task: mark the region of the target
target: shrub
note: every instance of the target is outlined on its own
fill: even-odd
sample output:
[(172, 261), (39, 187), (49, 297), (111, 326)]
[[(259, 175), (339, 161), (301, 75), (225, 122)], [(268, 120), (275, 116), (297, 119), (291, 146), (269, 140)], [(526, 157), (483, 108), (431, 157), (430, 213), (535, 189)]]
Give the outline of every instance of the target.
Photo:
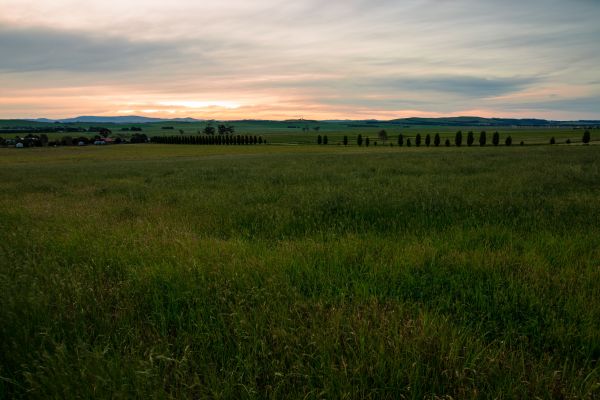
[(505, 140), (505, 145), (507, 146), (511, 146), (512, 144), (512, 140), (511, 136), (508, 136)]
[(494, 146), (498, 146), (499, 142), (499, 134), (496, 130), (496, 132), (494, 132), (492, 141)]
[(434, 138), (434, 144), (436, 147), (440, 145), (441, 140), (439, 134), (440, 133), (436, 133), (435, 137)]
[(362, 146), (363, 140), (362, 136), (360, 133), (357, 138), (357, 144), (358, 146)]
[(585, 144), (589, 144), (589, 143), (591, 139), (591, 135), (589, 131), (590, 130), (585, 130), (585, 131), (582, 138), (582, 142)]
[(467, 145), (471, 147), (474, 142), (474, 135), (472, 131), (470, 131), (468, 132), (467, 141)]
[(555, 139), (553, 136), (550, 140), (550, 144), (553, 145), (556, 143)]
[(430, 146), (431, 141), (431, 137), (430, 134), (427, 134), (425, 138), (425, 144), (426, 146)]
[(486, 137), (486, 133), (485, 131), (481, 131), (479, 138), (479, 142), (480, 146), (485, 146), (486, 144), (487, 139)]
[(408, 138), (406, 143), (407, 145), (407, 147), (411, 147), (411, 142), (410, 138)]
[(399, 146), (403, 146), (404, 142), (404, 138), (402, 134), (401, 133), (398, 137), (398, 144)]
[(455, 145), (459, 147), (462, 145), (462, 130), (461, 132), (460, 130), (456, 132), (455, 139)]
[(569, 139), (567, 139), (566, 142), (566, 144), (571, 144), (571, 140)]
[(520, 144), (520, 146), (524, 146), (524, 141), (521, 141)]
[(321, 135), (318, 135), (317, 138), (317, 144), (320, 145), (322, 144), (322, 139)]
[(445, 141), (445, 145), (446, 147), (450, 147), (450, 143), (451, 144), (449, 139), (446, 139)]
[(325, 134), (323, 137), (323, 144), (326, 145), (328, 144), (328, 138)]
[(419, 134), (417, 134), (415, 139), (415, 143), (418, 148), (421, 144), (421, 135)]
[(346, 136), (343, 137), (343, 142), (344, 146), (347, 146), (348, 142), (348, 137)]
[(367, 137), (365, 140), (365, 146), (368, 147), (369, 147), (370, 141), (371, 140)]

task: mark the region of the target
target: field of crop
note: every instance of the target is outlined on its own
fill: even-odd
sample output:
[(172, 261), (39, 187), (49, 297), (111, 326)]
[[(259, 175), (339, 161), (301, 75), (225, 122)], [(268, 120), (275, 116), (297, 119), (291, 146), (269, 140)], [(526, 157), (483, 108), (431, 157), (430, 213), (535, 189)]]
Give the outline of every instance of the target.
[(17, 149), (0, 148), (0, 398), (330, 398), (597, 398), (600, 394), (600, 155), (597, 145), (434, 148), (314, 146), (198, 146), (138, 145)]

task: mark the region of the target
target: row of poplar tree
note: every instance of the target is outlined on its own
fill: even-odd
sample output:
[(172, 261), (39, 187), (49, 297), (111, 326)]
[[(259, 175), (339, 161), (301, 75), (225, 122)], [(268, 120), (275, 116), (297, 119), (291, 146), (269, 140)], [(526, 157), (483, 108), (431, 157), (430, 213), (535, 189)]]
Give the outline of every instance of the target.
[(268, 143), (261, 136), (237, 135), (230, 135), (208, 136), (196, 135), (198, 136), (155, 136), (150, 139), (150, 143), (171, 144), (183, 144), (206, 145), (241, 145), (264, 144)]
[[(423, 140), (426, 146), (430, 146), (432, 142), (431, 134), (427, 134), (423, 139), (421, 134), (416, 134), (414, 141), (416, 146), (420, 146)], [(406, 144), (409, 148), (412, 144), (411, 138), (405, 138), (401, 133), (397, 140), (398, 147)], [(370, 144), (370, 137), (363, 138), (362, 134), (358, 134), (356, 141), (358, 146), (364, 145), (368, 147)], [(463, 142), (463, 135), (462, 131), (457, 131), (454, 138), (454, 146), (462, 146)], [(487, 133), (483, 131), (479, 133), (478, 144), (484, 147), (487, 143)], [(466, 146), (472, 146), (475, 142), (475, 136), (473, 132), (469, 130), (466, 140)], [(492, 144), (497, 147), (500, 143), (500, 135), (497, 131), (492, 134)], [(590, 131), (586, 130), (583, 135), (582, 140), (583, 144), (588, 144), (591, 139)], [(317, 144), (328, 144), (328, 140), (327, 136), (318, 135), (317, 140)], [(441, 143), (441, 136), (436, 133), (433, 139), (433, 145), (438, 147)], [(504, 144), (507, 146), (512, 146), (512, 136), (507, 136), (504, 140)], [(385, 143), (387, 140), (387, 134), (383, 135), (380, 132), (379, 136)], [(445, 139), (444, 146), (451, 146), (451, 139)], [(348, 146), (348, 136), (343, 136), (343, 144)], [(550, 144), (555, 144), (554, 136), (550, 141)], [(519, 145), (525, 145), (522, 140)], [(569, 139), (566, 143), (570, 143)]]

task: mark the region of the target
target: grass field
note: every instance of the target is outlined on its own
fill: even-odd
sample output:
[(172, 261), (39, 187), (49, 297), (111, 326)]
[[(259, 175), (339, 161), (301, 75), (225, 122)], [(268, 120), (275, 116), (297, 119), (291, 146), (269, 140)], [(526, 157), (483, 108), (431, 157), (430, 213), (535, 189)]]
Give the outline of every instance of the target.
[(126, 145), (122, 146), (0, 149), (0, 398), (58, 398), (393, 398), (597, 398), (600, 394), (600, 157), (598, 146), (563, 146), (412, 148), (320, 146), (210, 146)]
[[(378, 140), (378, 132), (383, 129), (388, 133), (389, 139), (387, 143), (396, 144), (399, 133), (413, 141), (418, 133), (424, 138), (429, 133), (432, 139), (439, 132), (443, 144), (447, 138), (454, 144), (454, 136), (459, 129), (463, 132), (463, 145), (465, 145), (468, 131), (474, 132), (476, 145), (481, 131), (487, 131), (487, 145), (491, 145), (492, 135), (495, 130), (499, 132), (502, 145), (506, 137), (511, 135), (514, 145), (518, 145), (522, 140), (527, 145), (548, 144), (551, 137), (555, 137), (556, 143), (565, 143), (567, 139), (574, 143), (581, 142), (584, 127), (560, 126), (552, 127), (466, 126), (419, 126), (397, 125), (383, 122), (360, 125), (355, 122), (320, 122), (316, 121), (298, 122), (270, 121), (238, 121), (224, 124), (232, 125), (235, 129), (235, 134), (261, 136), (273, 144), (316, 144), (318, 135), (327, 135), (331, 145), (341, 144), (344, 136), (348, 136), (350, 145), (356, 145), (356, 139), (359, 134), (374, 141)], [(112, 130), (112, 137), (129, 138), (132, 132), (121, 130), (132, 126), (141, 127), (148, 137), (159, 136), (180, 135), (179, 130), (186, 136), (199, 135), (209, 123), (214, 127), (222, 122), (168, 122), (137, 124), (72, 123), (64, 125), (73, 128), (88, 129), (95, 126), (103, 126)], [(55, 124), (20, 121), (0, 120), (0, 128), (37, 127), (51, 127)], [(64, 136), (92, 138), (99, 133), (75, 132), (48, 133), (50, 140), (57, 140)], [(597, 127), (591, 130), (593, 140), (600, 139)], [(10, 134), (0, 134), (3, 139), (14, 138), (15, 133)], [(163, 130), (164, 126), (170, 126), (174, 130)], [(302, 129), (308, 127), (308, 132)]]

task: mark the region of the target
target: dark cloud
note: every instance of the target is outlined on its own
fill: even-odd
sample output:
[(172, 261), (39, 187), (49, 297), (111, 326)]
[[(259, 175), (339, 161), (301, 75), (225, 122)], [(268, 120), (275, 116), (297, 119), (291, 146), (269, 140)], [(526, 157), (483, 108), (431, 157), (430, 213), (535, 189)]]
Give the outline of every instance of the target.
[(519, 91), (524, 88), (537, 82), (538, 78), (525, 78), (521, 77), (507, 78), (488, 78), (472, 76), (433, 76), (405, 77), (367, 77), (359, 76), (353, 77), (294, 80), (279, 82), (264, 82), (260, 84), (264, 87), (307, 89), (318, 89), (322, 91), (336, 91), (369, 94), (380, 94), (400, 92), (410, 93), (421, 92), (434, 92), (461, 97), (476, 98), (499, 96)]
[(9, 72), (44, 71), (52, 70), (75, 71), (111, 71), (143, 67), (148, 64), (154, 64), (167, 61), (179, 55), (179, 49), (168, 43), (136, 42), (106, 33), (102, 36), (98, 36), (77, 32), (46, 29), (34, 29), (0, 28), (0, 70)]
[(538, 80), (534, 78), (487, 78), (472, 76), (434, 76), (432, 77), (404, 78), (396, 79), (384, 79), (378, 82), (379, 86), (389, 87), (398, 90), (439, 92), (461, 96), (476, 98), (498, 96), (518, 91), (529, 85), (534, 83)]
[(600, 97), (578, 97), (580, 98), (566, 99), (547, 100), (512, 103), (500, 104), (499, 106), (505, 109), (514, 111), (522, 109), (543, 110), (550, 110), (558, 112), (571, 112), (588, 113), (596, 115), (600, 109)]

